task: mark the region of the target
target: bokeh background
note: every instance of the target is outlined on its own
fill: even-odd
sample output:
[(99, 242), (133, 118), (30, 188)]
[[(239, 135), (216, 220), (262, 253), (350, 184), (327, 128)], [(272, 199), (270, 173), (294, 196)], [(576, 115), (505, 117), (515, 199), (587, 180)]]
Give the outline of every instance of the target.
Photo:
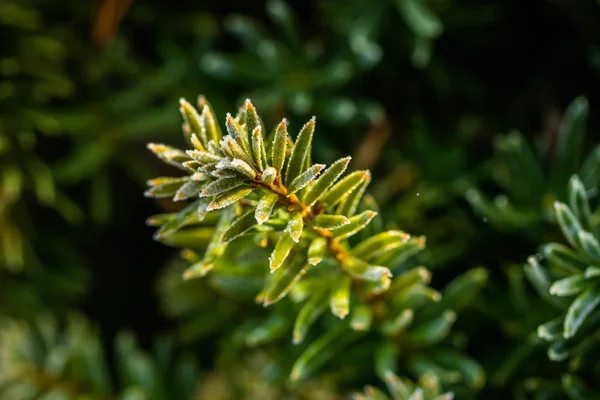
[[(485, 385), (458, 398), (566, 398), (564, 392), (533, 388), (529, 376), (543, 376), (551, 389), (562, 369), (548, 360), (542, 347), (523, 356), (524, 340), (547, 315), (519, 268), (542, 242), (559, 234), (547, 215), (549, 196), (567, 188), (542, 189), (524, 200), (518, 196), (531, 188), (526, 176), (510, 176), (510, 147), (530, 146), (544, 169), (553, 162), (553, 150), (567, 106), (581, 96), (589, 103), (588, 133), (581, 147), (586, 155), (600, 136), (600, 4), (594, 0), (416, 0), (208, 1), (116, 0), (81, 1), (0, 0), (0, 314), (1, 322), (0, 393), (11, 362), (30, 363), (52, 372), (52, 361), (41, 361), (55, 345), (72, 355), (81, 350), (105, 376), (97, 386), (77, 385), (77, 363), (14, 392), (8, 399), (32, 399), (63, 381), (75, 393), (126, 396), (133, 398), (178, 399), (251, 399), (285, 398), (277, 383), (242, 369), (246, 350), (227, 354), (227, 338), (253, 304), (204, 292), (203, 284), (179, 290), (176, 271), (183, 263), (176, 250), (155, 241), (146, 220), (150, 215), (178, 210), (179, 204), (143, 198), (146, 180), (170, 171), (146, 150), (147, 141), (183, 146), (178, 99), (206, 95), (222, 123), (226, 112), (232, 112), (249, 97), (269, 127), (286, 117), (296, 129), (314, 114), (318, 119), (312, 158), (328, 164), (347, 154), (353, 155), (352, 168), (370, 168), (374, 178), (369, 190), (379, 203), (386, 222), (413, 234), (427, 236), (427, 247), (418, 260), (433, 271), (433, 286), (439, 288), (467, 269), (485, 267), (487, 284), (473, 301), (478, 304), (457, 320), (457, 339), (488, 374)], [(486, 199), (506, 192), (516, 201), (514, 219), (486, 217)], [(337, 398), (311, 386), (295, 393), (296, 398)], [(331, 394), (373, 382), (367, 375)], [(260, 358), (247, 361), (250, 369), (269, 364)], [(515, 300), (514, 290), (527, 295), (528, 306)], [(17, 348), (32, 358), (10, 355)], [(592, 384), (598, 376), (595, 370), (587, 375)], [(233, 395), (221, 386), (238, 387)]]

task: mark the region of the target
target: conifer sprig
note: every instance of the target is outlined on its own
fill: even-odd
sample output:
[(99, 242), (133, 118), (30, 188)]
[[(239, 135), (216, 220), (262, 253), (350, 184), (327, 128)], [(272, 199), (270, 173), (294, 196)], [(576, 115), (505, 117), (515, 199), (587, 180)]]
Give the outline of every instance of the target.
[[(310, 152), (315, 126), (314, 117), (302, 127), (294, 140), (290, 137), (285, 119), (268, 134), (251, 101), (247, 100), (235, 117), (227, 114), (224, 132), (219, 131), (211, 106), (200, 96), (197, 109), (181, 99), (181, 112), (184, 118), (183, 131), (192, 149), (185, 151), (161, 144), (150, 144), (149, 148), (162, 160), (186, 172), (185, 177), (164, 177), (150, 180), (146, 196), (194, 200), (177, 213), (155, 215), (148, 220), (149, 225), (158, 227), (155, 238), (168, 245), (185, 248), (181, 255), (192, 264), (182, 273), (185, 279), (207, 276), (210, 287), (226, 295), (253, 295), (257, 303), (274, 307), (269, 317), (253, 327), (241, 327), (247, 346), (252, 347), (276, 341), (291, 331), (293, 345), (304, 343), (316, 323), (329, 309), (334, 316), (332, 325), (308, 344), (290, 368), (289, 381), (303, 381), (370, 332), (378, 332), (375, 368), (380, 379), (397, 371), (401, 359), (414, 378), (424, 376), (424, 365), (436, 365), (436, 377), (443, 386), (453, 382), (457, 376), (472, 390), (480, 390), (486, 377), (476, 363), (456, 349), (447, 349), (442, 345), (461, 310), (486, 281), (486, 274), (478, 270), (469, 271), (452, 282), (441, 293), (429, 287), (430, 273), (425, 267), (408, 265), (406, 261), (425, 247), (425, 237), (414, 237), (400, 230), (385, 230), (374, 199), (365, 192), (371, 178), (369, 170), (346, 173), (351, 157), (342, 158), (327, 166), (311, 162)], [(470, 365), (469, 371), (461, 371), (456, 366), (463, 363)], [(186, 310), (197, 308), (198, 304), (186, 302)], [(392, 270), (398, 273), (392, 281)], [(288, 296), (291, 302), (280, 302)]]
[(600, 319), (600, 280), (600, 231), (598, 217), (600, 210), (592, 194), (598, 190), (587, 191), (579, 177), (575, 175), (570, 178), (568, 189), (568, 203), (555, 202), (554, 206), (556, 219), (567, 243), (547, 243), (541, 246), (540, 257), (530, 256), (525, 268), (528, 278), (542, 297), (561, 310), (555, 318), (539, 326), (537, 332), (539, 337), (552, 343), (547, 351), (551, 360), (560, 361), (570, 358), (578, 359), (579, 365), (590, 357), (586, 349), (590, 342), (594, 342)]
[[(357, 208), (371, 176), (368, 170), (354, 172), (343, 177), (351, 158), (342, 158), (326, 168), (324, 164), (311, 164), (309, 154), (316, 121), (314, 117), (304, 124), (294, 142), (288, 134), (288, 123), (284, 118), (267, 139), (264, 134), (265, 128), (251, 101), (247, 99), (236, 116), (227, 113), (225, 133), (220, 131), (211, 107), (202, 95), (198, 100), (199, 111), (184, 99), (180, 99), (180, 110), (184, 119), (183, 131), (193, 149), (185, 152), (162, 144), (149, 144), (148, 148), (165, 162), (188, 172), (190, 176), (175, 178), (167, 177), (150, 180), (146, 195), (152, 197), (172, 197), (174, 201), (199, 198), (175, 218), (163, 225), (156, 235), (156, 239), (163, 239), (190, 219), (202, 220), (208, 212), (222, 210), (218, 227), (209, 245), (203, 261), (192, 266), (184, 275), (187, 279), (204, 275), (211, 267), (212, 261), (230, 242), (252, 230), (279, 233), (269, 261), (272, 274), (284, 267), (288, 275), (296, 257), (303, 260), (298, 264), (315, 266), (326, 256), (332, 258), (354, 280), (379, 281), (382, 287), (388, 287), (391, 275), (389, 268), (372, 264), (360, 258), (365, 246), (377, 247), (381, 241), (380, 253), (389, 253), (410, 239), (410, 235), (397, 231), (393, 231), (372, 237), (358, 245), (355, 254), (346, 240), (364, 229), (377, 213), (372, 210), (365, 210), (357, 214)], [(268, 305), (281, 299), (280, 288), (265, 294), (263, 304)], [(347, 312), (338, 310), (337, 315), (343, 317)]]

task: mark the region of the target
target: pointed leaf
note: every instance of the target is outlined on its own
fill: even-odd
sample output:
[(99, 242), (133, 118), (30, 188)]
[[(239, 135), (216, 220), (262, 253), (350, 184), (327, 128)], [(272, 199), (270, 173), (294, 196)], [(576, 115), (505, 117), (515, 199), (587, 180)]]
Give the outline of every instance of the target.
[(290, 220), (287, 227), (286, 226), (286, 230), (290, 235), (294, 242), (298, 243), (302, 234), (303, 230), (303, 219), (301, 211), (296, 211), (291, 214)]
[(383, 323), (381, 328), (382, 332), (385, 336), (392, 337), (397, 335), (406, 331), (407, 329), (412, 323), (414, 319), (414, 311), (411, 309), (403, 309), (394, 319), (386, 321)]
[(223, 213), (222, 214), (217, 225), (215, 232), (209, 244), (202, 260), (193, 264), (184, 271), (183, 278), (187, 280), (192, 278), (205, 276), (209, 271), (213, 269), (215, 260), (223, 256), (226, 250), (227, 244), (221, 242), (221, 238), (230, 226), (233, 213), (230, 210)]
[(327, 239), (323, 237), (316, 237), (311, 243), (308, 249), (308, 262), (312, 265), (316, 265), (321, 262), (325, 255), (328, 249), (327, 244)]
[(365, 191), (371, 180), (371, 175), (369, 171), (365, 171), (362, 182), (354, 189), (347, 195), (344, 198), (339, 205), (336, 210), (336, 214), (344, 215), (348, 217), (352, 217), (355, 213)]
[(205, 151), (204, 145), (203, 145), (201, 141), (196, 134), (191, 134), (190, 138), (190, 142), (194, 148), (196, 150)]
[(254, 131), (258, 127), (262, 127), (260, 119), (255, 108), (250, 99), (246, 99), (244, 106), (246, 112), (245, 115), (245, 124), (248, 132), (250, 133)]
[(316, 228), (328, 230), (332, 229), (339, 228), (350, 223), (350, 219), (344, 216), (340, 215), (330, 215), (322, 214), (315, 217), (312, 222), (313, 226)]
[(187, 172), (187, 168), (181, 164), (192, 159), (182, 151), (173, 147), (163, 144), (153, 143), (149, 143), (146, 147), (150, 150), (160, 159), (167, 164), (174, 166)]
[(296, 242), (292, 238), (287, 232), (283, 232), (279, 238), (269, 260), (270, 264), (270, 271), (273, 272), (277, 270), (283, 263), (294, 246)]
[(285, 176), (284, 184), (288, 185), (298, 176), (302, 173), (305, 165), (304, 165), (313, 136), (315, 125), (315, 119), (314, 117), (303, 126), (293, 147), (289, 158)]
[(297, 177), (289, 184), (288, 189), (288, 196), (295, 193), (300, 190), (307, 186), (310, 182), (314, 180), (325, 166), (324, 164), (315, 164)]
[(306, 192), (302, 199), (307, 206), (313, 205), (338, 178), (346, 169), (352, 157), (347, 157), (336, 161), (328, 168), (325, 171)]
[(564, 318), (561, 316), (538, 326), (537, 333), (539, 337), (548, 341), (553, 341), (561, 338), (563, 334)]
[(296, 361), (292, 367), (290, 378), (291, 382), (297, 382), (306, 378), (341, 351), (349, 345), (353, 341), (357, 339), (357, 334), (347, 330), (346, 325), (342, 325), (329, 330), (316, 340), (309, 345)]
[(409, 259), (423, 250), (426, 244), (426, 239), (423, 235), (419, 237), (411, 237), (409, 240), (374, 258), (373, 263), (383, 265), (388, 265), (395, 268), (401, 265)]
[(247, 212), (243, 215), (234, 220), (223, 233), (220, 238), (220, 244), (224, 244), (229, 243), (235, 239), (242, 235), (251, 229), (257, 224), (255, 218), (254, 219), (255, 210), (253, 209)]
[(427, 3), (422, 0), (395, 0), (398, 8), (406, 23), (416, 36), (433, 39), (439, 36), (443, 32), (443, 27), (438, 17), (427, 7)]
[(558, 296), (571, 296), (575, 295), (585, 288), (589, 280), (582, 274), (579, 275), (576, 275), (556, 281), (552, 285), (549, 290), (550, 294)]
[(219, 195), (211, 202), (207, 208), (208, 211), (210, 211), (223, 208), (240, 200), (252, 192), (255, 188), (245, 186), (241, 186), (229, 190)]
[(302, 342), (306, 336), (310, 327), (323, 312), (327, 307), (327, 297), (328, 291), (324, 290), (320, 292), (313, 294), (301, 309), (295, 321), (293, 331), (293, 343), (298, 344)]
[(165, 233), (156, 238), (160, 242), (173, 247), (203, 247), (208, 245), (214, 234), (214, 227), (197, 227), (199, 228), (177, 230)]
[(334, 206), (341, 202), (355, 189), (363, 182), (368, 179), (370, 174), (369, 171), (355, 171), (342, 179), (334, 185), (320, 198), (321, 207), (326, 208)]
[(246, 344), (250, 347), (254, 347), (268, 343), (278, 339), (285, 335), (290, 324), (287, 316), (282, 313), (272, 313), (265, 322), (248, 332), (245, 338)]
[(257, 172), (248, 164), (242, 160), (240, 159), (233, 159), (235, 160), (231, 161), (231, 166), (237, 171), (244, 176), (245, 176), (253, 180), (257, 177)]
[(252, 150), (253, 158), (256, 164), (259, 171), (262, 171), (266, 166), (266, 159), (263, 158), (265, 153), (264, 145), (263, 140), (262, 130), (261, 126), (257, 126), (252, 132)]
[(154, 240), (161, 240), (161, 238), (169, 233), (174, 231), (178, 229), (184, 225), (188, 220), (193, 219), (197, 219), (196, 211), (199, 204), (199, 200), (190, 204), (186, 207), (177, 213), (156, 232), (154, 236)]
[[(308, 266), (305, 262), (305, 257), (297, 253), (297, 255), (291, 258), (290, 262), (284, 267), (279, 268), (274, 272), (267, 288), (263, 304), (266, 306), (277, 302), (286, 296), (295, 283), (299, 281), (304, 274), (306, 273)], [(281, 235), (287, 237), (287, 235)]]
[(375, 371), (379, 379), (385, 380), (385, 376), (389, 373), (397, 373), (397, 363), (400, 352), (398, 344), (391, 340), (386, 340), (377, 345), (375, 352)]
[(600, 263), (600, 244), (596, 238), (590, 233), (585, 231), (579, 231), (579, 241), (581, 244), (583, 251), (592, 259), (597, 263)]
[(208, 144), (208, 151), (218, 156), (223, 158), (227, 156), (223, 149), (218, 145), (222, 142), (220, 141), (215, 142), (211, 140), (210, 140)]
[(275, 131), (275, 135), (272, 146), (271, 153), (272, 165), (275, 169), (277, 173), (280, 173), (282, 170), (286, 156), (287, 142), (288, 135), (287, 130), (287, 120), (284, 119), (277, 127)]
[(213, 201), (209, 198), (201, 198), (198, 205), (197, 210), (198, 219), (199, 221), (203, 221), (208, 213), (208, 205)]
[(188, 177), (178, 178), (174, 178), (166, 177), (164, 178), (159, 178), (151, 180), (147, 182), (149, 186), (152, 186), (144, 192), (144, 197), (163, 198), (169, 198), (174, 196), (181, 186), (182, 186), (188, 181)]
[(199, 96), (198, 101), (198, 109), (202, 109), (202, 116), (207, 133), (208, 141), (212, 140), (215, 144), (219, 142), (222, 137), (222, 133), (221, 129), (216, 121), (217, 121), (216, 117), (212, 108), (204, 96)]
[(588, 155), (585, 160), (580, 170), (579, 175), (584, 184), (586, 188), (590, 188), (595, 186), (600, 179), (600, 145), (597, 145)]
[(368, 305), (364, 304), (359, 304), (354, 306), (353, 305), (351, 316), (350, 325), (353, 330), (358, 331), (367, 331), (370, 329), (373, 318), (373, 313), (371, 309)]
[(590, 313), (597, 307), (600, 302), (600, 288), (594, 287), (584, 291), (576, 298), (568, 309), (564, 323), (564, 337), (569, 338), (575, 335)]
[(543, 246), (542, 251), (545, 258), (552, 263), (570, 271), (576, 272), (584, 269), (588, 264), (578, 256), (580, 255), (564, 245), (556, 243), (550, 243)]
[(551, 283), (547, 272), (540, 264), (538, 260), (534, 256), (530, 256), (527, 261), (528, 261), (524, 268), (525, 273), (528, 279), (534, 287), (538, 294), (547, 301), (558, 306), (562, 305), (561, 299), (554, 296), (550, 295), (549, 290)]
[(442, 297), (446, 306), (457, 312), (477, 301), (477, 298), (483, 288), (488, 281), (489, 277), (489, 272), (485, 269), (481, 267), (468, 270), (457, 277), (447, 284), (442, 293)]
[(402, 231), (394, 230), (390, 230), (373, 236), (363, 241), (352, 249), (352, 253), (358, 258), (368, 261), (386, 252), (391, 251), (397, 248), (408, 241), (411, 237), (410, 235)]
[[(462, 379), (471, 389), (480, 390), (485, 386), (486, 380), (486, 371), (473, 359), (458, 351), (449, 349), (441, 349), (432, 355), (435, 362), (447, 370), (457, 371), (462, 375)], [(451, 396), (440, 398), (451, 400)]]
[(226, 151), (229, 150), (230, 154), (230, 158), (236, 158), (241, 160), (245, 162), (250, 166), (254, 166), (254, 162), (250, 152), (245, 150), (238, 142), (231, 137), (232, 136), (226, 135), (221, 141), (221, 146), (225, 152)]
[(585, 272), (585, 276), (588, 278), (596, 277), (600, 276), (600, 267), (593, 266), (589, 266), (591, 267), (586, 268)]
[(352, 282), (350, 276), (343, 276), (338, 278), (334, 288), (331, 294), (330, 300), (330, 304), (331, 312), (339, 318), (344, 319), (348, 315), (350, 306), (350, 291)]
[(272, 193), (266, 193), (261, 199), (256, 209), (255, 216), (256, 220), (259, 225), (263, 224), (264, 222), (268, 220), (276, 203), (279, 198), (279, 195)]
[(189, 180), (178, 189), (173, 198), (174, 201), (179, 201), (188, 199), (194, 197), (198, 197), (200, 192), (205, 184), (206, 183), (193, 180)]
[(272, 167), (268, 167), (262, 172), (261, 177), (261, 182), (269, 186), (273, 184), (277, 176), (277, 171)]
[(350, 218), (350, 223), (338, 228), (332, 230), (333, 236), (339, 240), (347, 238), (355, 234), (367, 226), (371, 220), (375, 217), (376, 213), (372, 211), (368, 210), (360, 214)]
[(574, 214), (579, 221), (581, 221), (584, 228), (589, 230), (592, 226), (591, 213), (587, 194), (582, 182), (576, 175), (571, 177), (569, 184), (569, 203)]
[(207, 151), (197, 150), (186, 150), (186, 154), (198, 162), (202, 165), (206, 164), (217, 163), (222, 160), (222, 157)]
[(419, 266), (421, 267), (416, 267), (404, 272), (399, 276), (392, 280), (392, 282), (389, 291), (390, 294), (399, 291), (405, 290), (410, 287), (414, 285), (421, 284), (425, 285), (429, 283), (431, 279), (431, 273), (425, 267)]
[(448, 310), (437, 318), (426, 322), (418, 326), (411, 330), (407, 337), (410, 342), (415, 345), (432, 345), (441, 341), (447, 336), (452, 326), (456, 320), (456, 313), (452, 311)]
[(392, 275), (390, 271), (387, 267), (370, 265), (364, 261), (351, 257), (342, 264), (342, 268), (353, 277), (360, 280), (374, 281), (389, 280)]
[(203, 127), (203, 122), (200, 115), (194, 107), (188, 102), (184, 99), (180, 97), (180, 111), (182, 116), (189, 126), (192, 133), (203, 139), (205, 144), (207, 142), (205, 129)]
[(200, 193), (199, 196), (202, 197), (210, 197), (218, 195), (222, 193), (240, 187), (238, 186), (247, 185), (247, 182), (242, 179), (238, 177), (234, 177), (230, 178), (221, 178), (213, 181), (206, 185)]
[(228, 134), (241, 148), (246, 155), (251, 155), (251, 148), (250, 141), (248, 135), (239, 123), (228, 113), (226, 117), (226, 127)]
[(565, 237), (570, 244), (575, 248), (579, 248), (578, 235), (582, 228), (579, 222), (568, 207), (564, 204), (559, 202), (555, 202), (554, 205), (557, 220)]

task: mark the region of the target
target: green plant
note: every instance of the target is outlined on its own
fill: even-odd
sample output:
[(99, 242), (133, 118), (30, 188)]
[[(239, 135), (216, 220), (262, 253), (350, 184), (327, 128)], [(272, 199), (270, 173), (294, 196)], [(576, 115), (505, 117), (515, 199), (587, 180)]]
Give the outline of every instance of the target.
[[(452, 393), (440, 393), (440, 385), (435, 375), (426, 374), (416, 383), (406, 379), (398, 378), (393, 372), (386, 375), (385, 380), (392, 400), (408, 400), (412, 399), (435, 400), (452, 400), (454, 397)], [(358, 393), (353, 396), (353, 400), (389, 400), (390, 398), (381, 390), (371, 386), (365, 388), (364, 393)]]
[[(0, 314), (29, 319), (41, 310), (63, 311), (89, 292), (91, 269), (79, 246), (74, 246), (70, 236), (83, 229), (89, 235), (89, 226), (81, 223), (93, 222), (94, 228), (110, 223), (113, 214), (115, 170), (125, 171), (129, 178), (142, 183), (149, 172), (135, 157), (120, 157), (130, 144), (141, 137), (160, 134), (161, 130), (177, 121), (163, 105), (189, 68), (162, 38), (155, 43), (159, 57), (170, 58), (159, 66), (133, 46), (131, 38), (120, 36), (100, 52), (86, 37), (91, 3), (68, 4), (9, 0), (0, 4), (0, 33), (4, 44), (0, 50), (0, 228), (0, 279), (2, 286), (0, 297)], [(189, 26), (203, 27), (171, 29), (169, 33), (182, 41), (193, 33), (201, 49), (211, 35), (211, 19), (196, 17)], [(134, 82), (118, 91), (110, 89), (110, 82)]]
[[(586, 267), (593, 269), (596, 262), (589, 254), (590, 246), (597, 242), (597, 211), (594, 207), (596, 201), (600, 160), (597, 146), (584, 158), (586, 124), (588, 107), (586, 99), (579, 97), (569, 105), (562, 120), (556, 138), (543, 138), (540, 155), (536, 156), (520, 134), (514, 132), (496, 140), (497, 157), (493, 160), (491, 169), (498, 183), (507, 190), (507, 195), (500, 195), (492, 202), (476, 189), (468, 189), (467, 199), (479, 215), (495, 229), (519, 235), (537, 243), (552, 242), (540, 245), (535, 255), (530, 256), (524, 270), (517, 259), (506, 257), (500, 260), (507, 286), (495, 285), (487, 295), (480, 299), (480, 312), (497, 326), (506, 341), (502, 353), (495, 356), (496, 361), (486, 368), (490, 373), (490, 384), (497, 388), (512, 386), (512, 394), (517, 397), (550, 398), (595, 398), (593, 382), (588, 379), (596, 373), (597, 366), (586, 357), (593, 357), (593, 343), (596, 335), (593, 308), (598, 299), (591, 293), (595, 287), (594, 276), (586, 277)], [(566, 244), (559, 243), (562, 239), (555, 228), (557, 222), (567, 240)], [(573, 296), (585, 292), (587, 297), (572, 301), (564, 297)], [(527, 243), (527, 251), (534, 251), (536, 244)], [(501, 304), (496, 299), (505, 297), (512, 299)], [(532, 293), (528, 281), (537, 293)], [(581, 307), (590, 315), (580, 312)]]
[(542, 298), (552, 305), (554, 317), (537, 328), (537, 333), (540, 338), (549, 342), (548, 355), (549, 359), (556, 362), (568, 360), (568, 366), (563, 381), (563, 386), (571, 398), (592, 398), (599, 395), (598, 388), (592, 389), (595, 385), (591, 382), (586, 383), (570, 374), (581, 374), (585, 376), (593, 376), (598, 373), (599, 366), (596, 357), (600, 319), (600, 296), (598, 280), (600, 273), (600, 208), (597, 203), (597, 186), (593, 189), (586, 189), (579, 177), (574, 176), (570, 179), (568, 191), (568, 205), (559, 201), (554, 204), (556, 219), (566, 240), (565, 244), (555, 242), (542, 245), (538, 254), (542, 257), (531, 256), (525, 268), (529, 279)]
[[(186, 248), (181, 254), (193, 264), (182, 273), (186, 280), (206, 276), (213, 290), (231, 296), (251, 298), (274, 311), (241, 327), (246, 345), (255, 346), (283, 339), (291, 330), (294, 346), (312, 338), (290, 368), (289, 380), (292, 384), (302, 381), (342, 354), (345, 348), (359, 339), (371, 343), (375, 353), (375, 371), (382, 379), (388, 371), (405, 370), (418, 377), (433, 369), (443, 384), (477, 391), (484, 383), (483, 370), (446, 340), (458, 312), (463, 309), (486, 280), (486, 271), (475, 269), (459, 277), (444, 289), (444, 296), (428, 286), (430, 275), (426, 268), (410, 263), (411, 256), (424, 249), (425, 239), (397, 230), (385, 230), (372, 197), (364, 192), (371, 179), (369, 171), (356, 171), (343, 176), (351, 157), (340, 159), (328, 167), (311, 162), (310, 151), (315, 124), (314, 118), (304, 125), (294, 141), (287, 133), (287, 121), (283, 120), (268, 136), (252, 103), (248, 99), (235, 117), (227, 114), (224, 136), (208, 103), (202, 95), (198, 101), (199, 111), (182, 98), (180, 109), (185, 121), (183, 131), (193, 150), (182, 151), (163, 144), (152, 144), (148, 146), (161, 160), (188, 173), (180, 177), (161, 177), (150, 180), (146, 196), (179, 200), (191, 199), (191, 203), (176, 213), (154, 215), (147, 222), (159, 227), (154, 237), (167, 245)], [(173, 295), (170, 303), (187, 315), (202, 302), (189, 296), (179, 297)], [(314, 327), (320, 316), (325, 329)], [(401, 348), (403, 357), (399, 366), (397, 357)], [(332, 317), (324, 312), (329, 307)]]
[(424, 68), (429, 64), (432, 54), (435, 40), (442, 35), (444, 28), (441, 20), (431, 9), (431, 2), (424, 0), (380, 0), (376, 1), (354, 0), (345, 0), (342, 5), (338, 2), (326, 1), (321, 4), (325, 15), (333, 15), (333, 24), (342, 36), (347, 37), (348, 45), (359, 58), (363, 64), (370, 67), (380, 62), (384, 54), (384, 50), (379, 42), (384, 39), (388, 39), (386, 29), (393, 25), (397, 30), (397, 24), (405, 25), (408, 29), (406, 36), (411, 37), (412, 43), (404, 46), (408, 48), (412, 48), (411, 61), (415, 67)]
[[(6, 400), (41, 399), (80, 400), (106, 400), (113, 399), (132, 400), (193, 399), (198, 372), (194, 361), (189, 358), (177, 357), (168, 339), (157, 340), (154, 354), (150, 355), (140, 349), (131, 333), (123, 332), (118, 335), (115, 345), (115, 364), (111, 365), (106, 360), (102, 343), (96, 331), (84, 317), (72, 314), (63, 324), (51, 315), (40, 315), (31, 323), (4, 320), (0, 329), (0, 396)], [(117, 372), (117, 380), (111, 378), (111, 366)]]
[(369, 99), (349, 95), (344, 89), (360, 71), (349, 51), (343, 47), (336, 47), (318, 37), (303, 41), (300, 20), (285, 2), (278, 0), (268, 0), (266, 6), (267, 11), (276, 28), (274, 32), (256, 20), (242, 15), (231, 15), (226, 20), (226, 28), (242, 43), (242, 51), (233, 54), (216, 51), (207, 52), (201, 56), (201, 67), (204, 72), (236, 87), (243, 98), (250, 97), (259, 108), (268, 111), (268, 116), (273, 120), (286, 116), (295, 115), (304, 118), (311, 113), (317, 113), (323, 121), (335, 126), (346, 125), (352, 121), (376, 122), (382, 119), (383, 111), (379, 104)]
[(466, 197), (475, 211), (498, 229), (513, 231), (521, 230), (527, 237), (538, 238), (544, 228), (541, 222), (553, 222), (554, 215), (552, 207), (556, 200), (564, 201), (567, 197), (567, 185), (569, 177), (577, 173), (586, 189), (592, 189), (600, 180), (597, 166), (600, 161), (600, 146), (595, 147), (585, 155), (586, 124), (588, 113), (588, 101), (581, 96), (572, 102), (566, 110), (556, 137), (549, 135), (541, 138), (539, 154), (535, 154), (521, 134), (515, 131), (503, 136), (498, 137), (494, 144), (497, 154), (492, 167), (492, 173), (497, 183), (506, 193), (496, 196), (492, 202), (477, 189), (472, 188), (466, 193)]

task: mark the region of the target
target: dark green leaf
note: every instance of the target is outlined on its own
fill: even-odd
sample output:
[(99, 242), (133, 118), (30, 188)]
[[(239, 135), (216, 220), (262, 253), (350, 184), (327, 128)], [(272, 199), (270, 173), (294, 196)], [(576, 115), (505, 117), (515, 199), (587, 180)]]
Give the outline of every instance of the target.
[(406, 24), (408, 25), (415, 35), (432, 39), (437, 37), (443, 32), (443, 27), (439, 18), (432, 13), (428, 8), (425, 0), (395, 0), (398, 8)]
[(306, 336), (310, 327), (323, 312), (327, 307), (328, 303), (327, 300), (328, 290), (322, 290), (319, 292), (313, 294), (305, 304), (304, 304), (299, 313), (294, 324), (293, 333), (293, 343), (298, 344), (302, 342)]
[(407, 337), (410, 342), (416, 345), (431, 345), (439, 342), (447, 336), (456, 319), (456, 315), (455, 312), (448, 310), (435, 319), (426, 322), (418, 326), (411, 330)]
[[(265, 295), (263, 303), (266, 306), (277, 302), (286, 296), (294, 284), (300, 280), (302, 276), (306, 273), (308, 266), (305, 262), (305, 257), (297, 253), (296, 256), (292, 257), (289, 263), (284, 267), (276, 269), (272, 276), (268, 286), (265, 291)], [(289, 236), (285, 234), (281, 236), (289, 238)]]
[(254, 216), (256, 210), (252, 209), (233, 221), (229, 227), (225, 230), (220, 238), (220, 244), (225, 244), (230, 242), (242, 235), (254, 227), (257, 223)]
[(582, 292), (572, 303), (567, 312), (564, 324), (564, 334), (565, 338), (569, 338), (575, 335), (590, 313), (597, 307), (600, 302), (600, 289), (596, 287), (592, 287)]
[(564, 318), (561, 316), (547, 322), (543, 324), (538, 326), (537, 331), (538, 336), (548, 341), (553, 341), (558, 339), (562, 337), (563, 333), (564, 322)]

